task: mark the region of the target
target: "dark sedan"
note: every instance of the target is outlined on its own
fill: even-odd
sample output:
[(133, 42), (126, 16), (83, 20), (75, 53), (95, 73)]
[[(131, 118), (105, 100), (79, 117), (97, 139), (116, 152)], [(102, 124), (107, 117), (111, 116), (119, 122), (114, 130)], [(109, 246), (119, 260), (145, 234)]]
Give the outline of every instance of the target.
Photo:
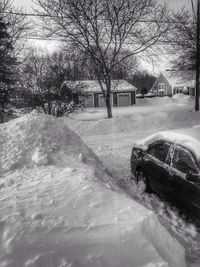
[(188, 213), (200, 222), (200, 145), (200, 129), (190, 129), (184, 132), (184, 136), (180, 131), (174, 131), (162, 132), (155, 134), (135, 145), (132, 150), (131, 159), (131, 169), (139, 184), (141, 192), (153, 192), (166, 197), (174, 201)]

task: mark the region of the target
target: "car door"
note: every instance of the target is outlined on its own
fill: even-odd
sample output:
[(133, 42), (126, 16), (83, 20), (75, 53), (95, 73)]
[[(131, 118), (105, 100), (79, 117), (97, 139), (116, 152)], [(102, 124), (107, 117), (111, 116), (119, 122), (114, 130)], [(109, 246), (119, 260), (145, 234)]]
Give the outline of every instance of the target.
[(172, 144), (162, 140), (160, 140), (155, 142), (150, 145), (149, 146), (143, 159), (146, 172), (148, 176), (151, 188), (157, 192), (159, 194), (169, 194), (171, 190), (167, 169), (169, 167), (170, 159), (170, 152), (172, 149)]
[(190, 212), (194, 214), (199, 214), (200, 210), (200, 186), (198, 183), (189, 181), (187, 179), (187, 174), (190, 173), (199, 175), (199, 168), (196, 160), (193, 154), (186, 148), (182, 146), (177, 145), (175, 148), (174, 153), (171, 164), (171, 167), (169, 173), (173, 190), (173, 193), (177, 203), (186, 209)]

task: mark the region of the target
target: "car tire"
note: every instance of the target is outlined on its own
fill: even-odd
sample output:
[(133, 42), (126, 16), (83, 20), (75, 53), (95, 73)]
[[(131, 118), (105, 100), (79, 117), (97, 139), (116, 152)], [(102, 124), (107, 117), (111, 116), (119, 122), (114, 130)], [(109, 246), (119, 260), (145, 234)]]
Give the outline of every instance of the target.
[(151, 191), (151, 190), (147, 176), (145, 172), (140, 168), (136, 170), (136, 177), (139, 190), (141, 194), (148, 193), (152, 192)]

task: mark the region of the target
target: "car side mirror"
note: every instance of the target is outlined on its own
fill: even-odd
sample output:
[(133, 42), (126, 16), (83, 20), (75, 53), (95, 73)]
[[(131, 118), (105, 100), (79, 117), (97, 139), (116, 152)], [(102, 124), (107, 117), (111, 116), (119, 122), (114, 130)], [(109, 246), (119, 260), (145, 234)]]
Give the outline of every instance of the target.
[(186, 180), (193, 183), (200, 185), (200, 175), (199, 174), (195, 174), (191, 172), (189, 172), (186, 176)]

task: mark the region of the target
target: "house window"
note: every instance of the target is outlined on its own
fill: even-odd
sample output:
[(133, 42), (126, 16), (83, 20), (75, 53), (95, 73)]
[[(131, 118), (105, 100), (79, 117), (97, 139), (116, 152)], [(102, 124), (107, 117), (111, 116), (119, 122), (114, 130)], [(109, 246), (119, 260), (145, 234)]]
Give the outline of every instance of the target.
[(165, 94), (165, 83), (161, 83), (159, 84), (158, 85), (158, 92), (159, 96), (164, 96)]
[(158, 90), (165, 90), (165, 83), (161, 83), (159, 84), (158, 85)]
[(159, 90), (159, 94), (160, 96), (164, 96), (165, 94), (165, 90)]
[(157, 95), (157, 90), (154, 90), (153, 93), (155, 95)]

